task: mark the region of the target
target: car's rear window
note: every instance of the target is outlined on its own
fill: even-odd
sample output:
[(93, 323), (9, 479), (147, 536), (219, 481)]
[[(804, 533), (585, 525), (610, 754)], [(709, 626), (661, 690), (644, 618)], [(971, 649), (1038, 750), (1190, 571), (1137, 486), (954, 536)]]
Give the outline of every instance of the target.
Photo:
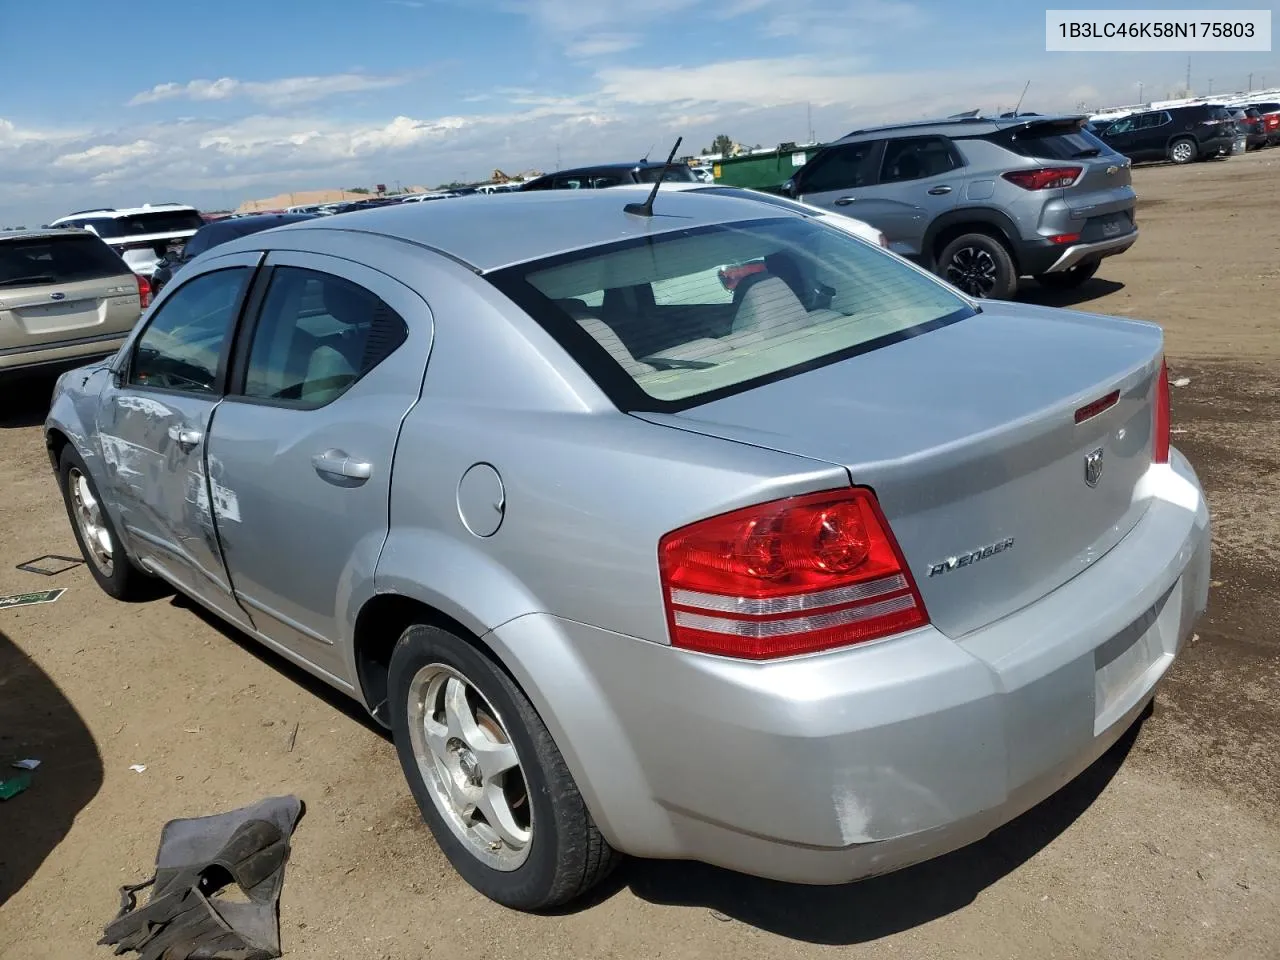
[(82, 235), (5, 240), (0, 236), (0, 286), (38, 285), (76, 282), (128, 275), (131, 270), (118, 255), (96, 237)]
[(1059, 125), (1041, 125), (1021, 130), (1005, 131), (993, 135), (993, 139), (1023, 156), (1052, 160), (1068, 160), (1081, 159), (1112, 152), (1110, 147), (1092, 132), (1082, 126), (1076, 129)]
[(782, 217), (696, 228), (584, 250), (495, 272), (489, 279), (548, 329), (622, 409), (679, 410), (871, 350), (973, 314), (969, 303), (950, 288), (848, 233), (807, 218)]
[(104, 238), (117, 239), (126, 237), (199, 230), (204, 221), (196, 211), (165, 211), (152, 213), (136, 214), (122, 217), (95, 219), (92, 223), (93, 229)]

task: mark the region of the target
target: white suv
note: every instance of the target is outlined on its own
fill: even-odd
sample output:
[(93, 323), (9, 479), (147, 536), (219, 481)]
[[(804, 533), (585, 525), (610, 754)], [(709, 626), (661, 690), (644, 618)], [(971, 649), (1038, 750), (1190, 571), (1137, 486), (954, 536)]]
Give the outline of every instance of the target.
[(154, 274), (159, 260), (166, 257), (172, 261), (178, 258), (186, 242), (205, 222), (196, 208), (184, 204), (166, 203), (117, 210), (109, 208), (81, 211), (53, 220), (50, 227), (80, 227), (95, 233), (116, 251), (136, 274), (150, 278)]

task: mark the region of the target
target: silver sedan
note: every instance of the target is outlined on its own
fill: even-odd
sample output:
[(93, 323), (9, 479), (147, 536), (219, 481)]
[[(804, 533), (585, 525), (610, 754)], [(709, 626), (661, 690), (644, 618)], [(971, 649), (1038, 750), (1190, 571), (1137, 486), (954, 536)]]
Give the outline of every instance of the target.
[(923, 271), (797, 207), (698, 191), (659, 193), (650, 216), (616, 191), (538, 193), (391, 207), (289, 226), (233, 241), (193, 261), (154, 304), (114, 359), (61, 378), (47, 424), (48, 446), (78, 539), (99, 584), (115, 598), (137, 597), (162, 580), (360, 702), (388, 728), (423, 816), (456, 869), (486, 896), (520, 909), (545, 908), (583, 895), (624, 854), (695, 859), (781, 880), (834, 884), (898, 868), (967, 845), (1051, 794), (1105, 751), (1143, 712), (1207, 603), (1210, 517), (1193, 468), (1171, 447), (1162, 330), (1151, 324), (1008, 303), (975, 303)]

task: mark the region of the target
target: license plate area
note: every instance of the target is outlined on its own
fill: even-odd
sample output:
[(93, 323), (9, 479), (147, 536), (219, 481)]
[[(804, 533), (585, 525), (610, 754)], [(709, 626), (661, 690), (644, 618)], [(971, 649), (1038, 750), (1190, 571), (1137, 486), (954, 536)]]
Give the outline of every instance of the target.
[(1177, 645), (1176, 633), (1181, 604), (1178, 584), (1166, 593), (1160, 600), (1126, 628), (1096, 648), (1094, 652), (1095, 682), (1095, 735), (1100, 734), (1131, 709), (1151, 688), (1171, 662)]

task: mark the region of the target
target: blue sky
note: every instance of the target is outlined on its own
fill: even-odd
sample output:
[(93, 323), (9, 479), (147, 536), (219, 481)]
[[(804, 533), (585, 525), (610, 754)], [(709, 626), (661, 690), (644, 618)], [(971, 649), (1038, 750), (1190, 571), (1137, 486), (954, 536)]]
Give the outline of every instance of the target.
[[(79, 207), (182, 200), (212, 209), (284, 191), (378, 183), (429, 184), (506, 172), (662, 153), (679, 134), (693, 153), (722, 131), (751, 144), (805, 139), (809, 114), (819, 139), (834, 137), (861, 123), (1012, 106), (1027, 80), (1033, 81), (1023, 108), (1045, 111), (1135, 101), (1140, 80), (1147, 98), (1164, 96), (1183, 84), (1187, 57), (1175, 54), (1047, 54), (1044, 49), (1044, 5), (980, 0), (541, 0), (231, 0), (139, 7), (97, 0), (0, 0), (0, 225), (34, 224)], [(1280, 58), (1261, 54), (1193, 54), (1193, 87), (1200, 92), (1240, 89), (1249, 74), (1280, 86)], [(1123, 8), (1133, 5), (1095, 0), (1078, 6)], [(1239, 7), (1240, 3), (1200, 0), (1196, 7)]]

